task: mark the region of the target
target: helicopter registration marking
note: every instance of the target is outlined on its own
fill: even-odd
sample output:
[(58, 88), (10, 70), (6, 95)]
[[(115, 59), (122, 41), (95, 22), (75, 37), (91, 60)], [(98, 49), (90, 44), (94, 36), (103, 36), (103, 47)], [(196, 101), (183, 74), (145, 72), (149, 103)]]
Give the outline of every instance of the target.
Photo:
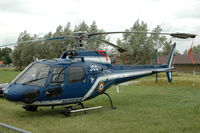
[(99, 72), (101, 69), (101, 67), (97, 65), (90, 65), (89, 70), (91, 72)]

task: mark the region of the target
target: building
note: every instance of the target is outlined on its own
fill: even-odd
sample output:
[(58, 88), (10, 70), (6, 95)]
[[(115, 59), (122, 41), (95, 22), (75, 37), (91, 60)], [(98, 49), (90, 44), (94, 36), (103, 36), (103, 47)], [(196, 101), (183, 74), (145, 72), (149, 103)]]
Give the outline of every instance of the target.
[(0, 61), (0, 65), (3, 65), (5, 63), (2, 61)]
[[(191, 59), (189, 55), (177, 55), (174, 57), (174, 61), (173, 64), (174, 62), (175, 71), (180, 72), (184, 72), (193, 73), (194, 70), (196, 73), (200, 73), (200, 54), (193, 54), (194, 60), (194, 64), (193, 64)], [(162, 64), (166, 64), (168, 57), (169, 56), (159, 56), (160, 63)]]

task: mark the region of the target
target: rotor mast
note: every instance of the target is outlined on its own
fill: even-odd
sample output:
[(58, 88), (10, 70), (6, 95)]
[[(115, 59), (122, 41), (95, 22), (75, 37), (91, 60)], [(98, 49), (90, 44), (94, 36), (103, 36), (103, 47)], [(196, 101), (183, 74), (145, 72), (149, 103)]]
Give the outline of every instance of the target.
[(88, 33), (85, 31), (78, 31), (80, 32), (75, 32), (74, 35), (77, 47), (77, 48), (84, 49), (84, 47), (87, 36)]

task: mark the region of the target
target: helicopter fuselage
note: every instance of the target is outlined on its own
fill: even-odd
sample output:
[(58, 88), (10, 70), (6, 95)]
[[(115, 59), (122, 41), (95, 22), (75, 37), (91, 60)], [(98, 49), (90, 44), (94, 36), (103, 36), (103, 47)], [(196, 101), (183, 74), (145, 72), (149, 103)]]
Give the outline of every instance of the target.
[(40, 60), (32, 63), (13, 80), (8, 86), (4, 92), (4, 97), (10, 101), (19, 102), (27, 105), (42, 106), (52, 106), (70, 104), (75, 104), (95, 97), (105, 92), (109, 88), (113, 85), (135, 79), (154, 74), (160, 72), (165, 72), (174, 68), (167, 65), (152, 65), (132, 66), (116, 65), (112, 65), (109, 58), (104, 51), (72, 51), (74, 52), (63, 53), (59, 59), (44, 60)]

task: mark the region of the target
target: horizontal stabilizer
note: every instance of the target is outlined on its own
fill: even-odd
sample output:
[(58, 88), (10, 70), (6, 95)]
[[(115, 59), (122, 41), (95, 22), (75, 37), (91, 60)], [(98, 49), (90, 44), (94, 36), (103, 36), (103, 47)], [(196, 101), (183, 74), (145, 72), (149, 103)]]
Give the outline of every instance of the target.
[(173, 67), (169, 67), (167, 68), (161, 68), (155, 69), (152, 71), (153, 73), (164, 72), (168, 72), (172, 70), (173, 69), (175, 68)]

